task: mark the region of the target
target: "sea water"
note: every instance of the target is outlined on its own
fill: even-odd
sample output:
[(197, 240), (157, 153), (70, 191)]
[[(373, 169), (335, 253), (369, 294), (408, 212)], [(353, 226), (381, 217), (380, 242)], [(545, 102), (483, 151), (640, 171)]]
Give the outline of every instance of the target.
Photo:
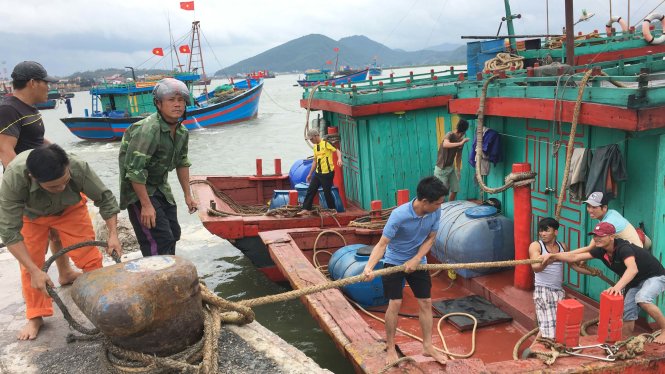
[[(286, 171), (295, 160), (310, 156), (311, 150), (303, 139), (306, 111), (298, 106), (304, 89), (294, 86), (298, 75), (292, 74), (265, 80), (257, 118), (245, 122), (191, 131), (189, 143), (190, 174), (195, 175), (221, 174), (226, 175), (246, 175), (255, 173), (255, 158), (264, 158), (264, 174), (270, 174), (274, 158), (282, 158), (282, 169)], [(188, 214), (175, 172), (171, 172), (170, 181), (178, 207), (178, 218), (182, 228), (181, 240), (177, 244), (176, 254), (191, 260), (197, 267), (198, 273), (217, 294), (230, 300), (247, 299), (287, 291), (284, 287), (274, 284), (266, 278), (229, 242), (209, 233), (202, 225), (197, 215)], [(353, 368), (339, 352), (331, 340), (316, 323), (298, 299), (255, 308), (257, 321), (312, 358), (320, 365), (337, 373), (353, 373)], [(119, 187), (118, 166), (119, 142), (92, 142), (79, 139), (72, 134), (59, 119), (67, 117), (66, 105), (60, 105), (55, 109), (42, 111), (47, 139), (60, 145), (67, 151), (74, 153), (86, 160), (110, 189), (118, 196)], [(77, 92), (72, 100), (73, 116), (83, 116), (84, 110), (90, 106), (91, 98), (88, 92)], [(395, 76), (412, 71), (416, 74), (430, 71), (430, 66), (410, 69), (383, 70), (383, 77), (394, 71)], [(212, 81), (212, 86), (229, 82), (223, 80)], [(434, 67), (435, 70), (444, 70), (449, 67)]]

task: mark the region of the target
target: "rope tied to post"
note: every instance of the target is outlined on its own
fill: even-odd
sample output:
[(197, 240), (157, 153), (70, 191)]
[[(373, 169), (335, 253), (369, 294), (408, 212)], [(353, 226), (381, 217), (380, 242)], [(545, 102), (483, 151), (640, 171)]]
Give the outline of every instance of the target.
[(507, 190), (512, 187), (528, 185), (534, 182), (537, 174), (535, 171), (512, 173), (508, 174), (504, 179), (505, 185), (495, 188), (488, 187), (483, 180), (480, 167), (481, 161), (484, 130), (484, 118), (485, 104), (487, 96), (487, 91), (490, 83), (500, 76), (494, 75), (485, 80), (482, 88), (477, 115), (476, 137), (475, 176), (481, 190), (490, 194), (496, 194)]

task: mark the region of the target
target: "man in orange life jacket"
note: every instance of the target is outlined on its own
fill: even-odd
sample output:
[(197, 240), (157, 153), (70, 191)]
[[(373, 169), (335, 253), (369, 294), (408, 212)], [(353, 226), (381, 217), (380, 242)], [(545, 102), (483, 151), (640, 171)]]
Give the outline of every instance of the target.
[(332, 156), (334, 151), (337, 155), (337, 166), (342, 166), (342, 160), (340, 151), (327, 141), (321, 139), (319, 131), (315, 129), (309, 129), (308, 134), (309, 139), (314, 145), (314, 160), (310, 171), (306, 179), (310, 183), (303, 203), (303, 209), (297, 215), (309, 214), (312, 209), (313, 201), (319, 187), (322, 187), (328, 208), (334, 210), (336, 206), (332, 191), (335, 165)]

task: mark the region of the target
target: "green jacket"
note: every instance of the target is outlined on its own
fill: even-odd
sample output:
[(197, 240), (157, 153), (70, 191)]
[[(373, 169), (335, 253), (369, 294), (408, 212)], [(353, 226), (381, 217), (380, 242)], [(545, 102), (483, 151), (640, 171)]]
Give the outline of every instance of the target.
[(65, 208), (75, 205), (81, 201), (81, 193), (85, 194), (99, 208), (101, 216), (106, 220), (120, 212), (115, 196), (102, 182), (97, 175), (86, 162), (76, 156), (69, 154), (69, 166), (71, 178), (63, 193), (51, 193), (45, 190), (30, 176), (26, 166), (26, 160), (31, 150), (21, 153), (10, 163), (2, 176), (2, 182), (0, 186), (0, 237), (5, 244), (13, 244), (23, 240), (21, 233), (23, 222), (23, 216), (32, 219), (45, 216), (56, 216), (62, 214)]
[(147, 192), (150, 197), (159, 189), (170, 203), (175, 205), (175, 201), (170, 187), (168, 183), (168, 172), (176, 168), (192, 166), (188, 159), (188, 140), (189, 134), (186, 128), (180, 123), (177, 127), (174, 139), (170, 135), (170, 127), (157, 112), (148, 117), (131, 125), (125, 132), (121, 143), (119, 158), (120, 184), (120, 209), (126, 209), (128, 205), (137, 202), (138, 198), (132, 186), (132, 182), (146, 185)]

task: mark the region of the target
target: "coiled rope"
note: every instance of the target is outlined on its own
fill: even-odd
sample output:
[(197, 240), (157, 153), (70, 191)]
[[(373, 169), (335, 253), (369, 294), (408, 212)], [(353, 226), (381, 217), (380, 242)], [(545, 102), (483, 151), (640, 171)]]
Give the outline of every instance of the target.
[(508, 53), (503, 52), (497, 54), (495, 58), (485, 61), (484, 66), (484, 70), (493, 72), (496, 71), (510, 70), (511, 68), (515, 70), (519, 70), (523, 68), (524, 60), (523, 56), (516, 55)]
[(480, 168), (482, 151), (482, 147), (484, 131), (484, 110), (488, 87), (491, 82), (498, 77), (498, 75), (494, 75), (485, 80), (482, 90), (477, 115), (476, 142), (475, 171), (476, 179), (481, 190), (490, 194), (494, 194), (502, 192), (512, 187), (517, 187), (531, 184), (535, 181), (536, 171), (512, 173), (508, 174), (505, 178), (505, 183), (503, 186), (496, 188), (489, 188), (484, 182), (482, 177)]

